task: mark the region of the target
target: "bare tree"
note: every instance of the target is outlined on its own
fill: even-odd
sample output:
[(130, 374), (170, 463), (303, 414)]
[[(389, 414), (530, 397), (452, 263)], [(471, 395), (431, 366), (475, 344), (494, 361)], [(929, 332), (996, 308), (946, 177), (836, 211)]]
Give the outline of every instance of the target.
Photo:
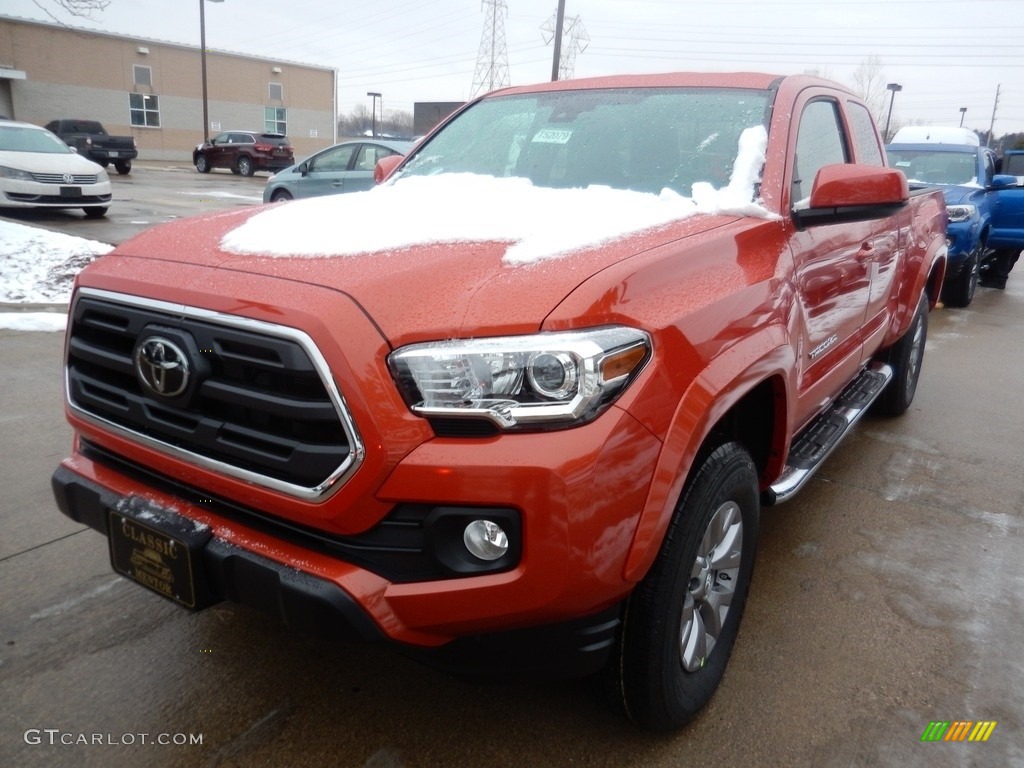
[(881, 126), (885, 122), (887, 106), (885, 74), (882, 59), (876, 55), (871, 55), (861, 63), (853, 73), (853, 90), (862, 98), (876, 118), (876, 122)]
[(60, 21), (49, 8), (54, 6), (65, 11), (70, 15), (87, 18), (92, 18), (93, 12), (100, 12), (106, 9), (111, 0), (33, 0), (34, 4), (55, 21), (60, 23)]
[(411, 137), (413, 134), (413, 116), (411, 112), (400, 110), (390, 110), (384, 115), (382, 129), (387, 134), (394, 137)]

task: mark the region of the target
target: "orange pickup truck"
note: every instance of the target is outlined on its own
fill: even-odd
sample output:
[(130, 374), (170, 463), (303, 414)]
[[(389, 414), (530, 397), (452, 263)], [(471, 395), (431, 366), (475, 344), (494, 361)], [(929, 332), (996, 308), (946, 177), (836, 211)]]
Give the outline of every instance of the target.
[(183, 220), (146, 231), (82, 271), (75, 286), (66, 341), (66, 412), (75, 432), (73, 452), (52, 476), (60, 510), (108, 537), (113, 569), (194, 611), (226, 599), (268, 611), (295, 628), (348, 640), (385, 641), (426, 662), (467, 675), (603, 675), (612, 704), (646, 728), (669, 729), (687, 722), (712, 697), (734, 645), (754, 566), (760, 509), (794, 495), (870, 405), (895, 416), (909, 408), (921, 369), (929, 311), (940, 292), (945, 268), (945, 205), (939, 191), (910, 192), (902, 172), (889, 168), (870, 112), (856, 95), (824, 79), (746, 73), (630, 76), (553, 83), (495, 91), (467, 105), (424, 139), (375, 190)]

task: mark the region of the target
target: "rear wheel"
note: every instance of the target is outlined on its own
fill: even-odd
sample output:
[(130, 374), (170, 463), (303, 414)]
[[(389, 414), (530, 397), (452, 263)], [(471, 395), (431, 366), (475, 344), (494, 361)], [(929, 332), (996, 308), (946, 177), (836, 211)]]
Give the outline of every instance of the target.
[(748, 452), (737, 443), (726, 443), (707, 455), (679, 503), (655, 563), (628, 600), (619, 641), (606, 673), (606, 687), (613, 708), (624, 709), (630, 718), (643, 727), (658, 730), (674, 729), (690, 721), (707, 703), (720, 683), (737, 634), (750, 584), (755, 554), (759, 513), (758, 475)]
[(130, 173), (132, 166), (131, 160), (124, 160), (122, 161), (117, 161), (114, 163), (116, 171), (120, 175), (126, 175)]
[(926, 343), (929, 305), (927, 295), (922, 293), (917, 309), (909, 327), (902, 337), (890, 347), (883, 359), (893, 368), (894, 375), (877, 402), (882, 413), (892, 416), (900, 415), (908, 409), (913, 400), (920, 375)]
[(944, 303), (952, 307), (967, 307), (973, 299), (978, 284), (981, 248), (980, 244), (968, 258), (957, 278), (943, 287), (942, 296)]
[(236, 169), (239, 174), (243, 176), (250, 177), (254, 174), (254, 167), (251, 158), (243, 156), (237, 160)]
[(83, 209), (86, 218), (95, 219), (104, 217), (108, 211), (108, 207), (88, 207)]
[(198, 172), (203, 173), (209, 173), (210, 169), (209, 162), (206, 156), (202, 154), (196, 156), (194, 163)]

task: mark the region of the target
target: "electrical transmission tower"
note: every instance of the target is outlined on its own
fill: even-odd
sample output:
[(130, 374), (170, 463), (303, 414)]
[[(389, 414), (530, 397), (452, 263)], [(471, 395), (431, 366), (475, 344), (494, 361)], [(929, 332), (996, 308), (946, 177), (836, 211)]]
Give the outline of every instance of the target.
[[(560, 53), (558, 67), (558, 80), (564, 80), (573, 78), (576, 55), (584, 51), (591, 40), (579, 15), (564, 20)], [(553, 14), (551, 18), (541, 27), (542, 37), (545, 44), (550, 44), (557, 34), (557, 14)]]
[(507, 15), (507, 5), (505, 0), (483, 0), (483, 4), (488, 9), (480, 44), (471, 93), (471, 97), (510, 85), (510, 81), (505, 34), (504, 20)]

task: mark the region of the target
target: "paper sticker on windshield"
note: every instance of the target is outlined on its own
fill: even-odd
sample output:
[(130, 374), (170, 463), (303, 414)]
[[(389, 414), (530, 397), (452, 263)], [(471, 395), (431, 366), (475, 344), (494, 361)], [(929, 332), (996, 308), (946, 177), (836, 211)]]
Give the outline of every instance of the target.
[(558, 144), (567, 144), (571, 138), (572, 134), (571, 130), (544, 129), (535, 134), (532, 140), (533, 143)]
[(906, 161), (896, 161), (895, 166), (899, 168), (910, 167), (911, 163), (912, 162)]

